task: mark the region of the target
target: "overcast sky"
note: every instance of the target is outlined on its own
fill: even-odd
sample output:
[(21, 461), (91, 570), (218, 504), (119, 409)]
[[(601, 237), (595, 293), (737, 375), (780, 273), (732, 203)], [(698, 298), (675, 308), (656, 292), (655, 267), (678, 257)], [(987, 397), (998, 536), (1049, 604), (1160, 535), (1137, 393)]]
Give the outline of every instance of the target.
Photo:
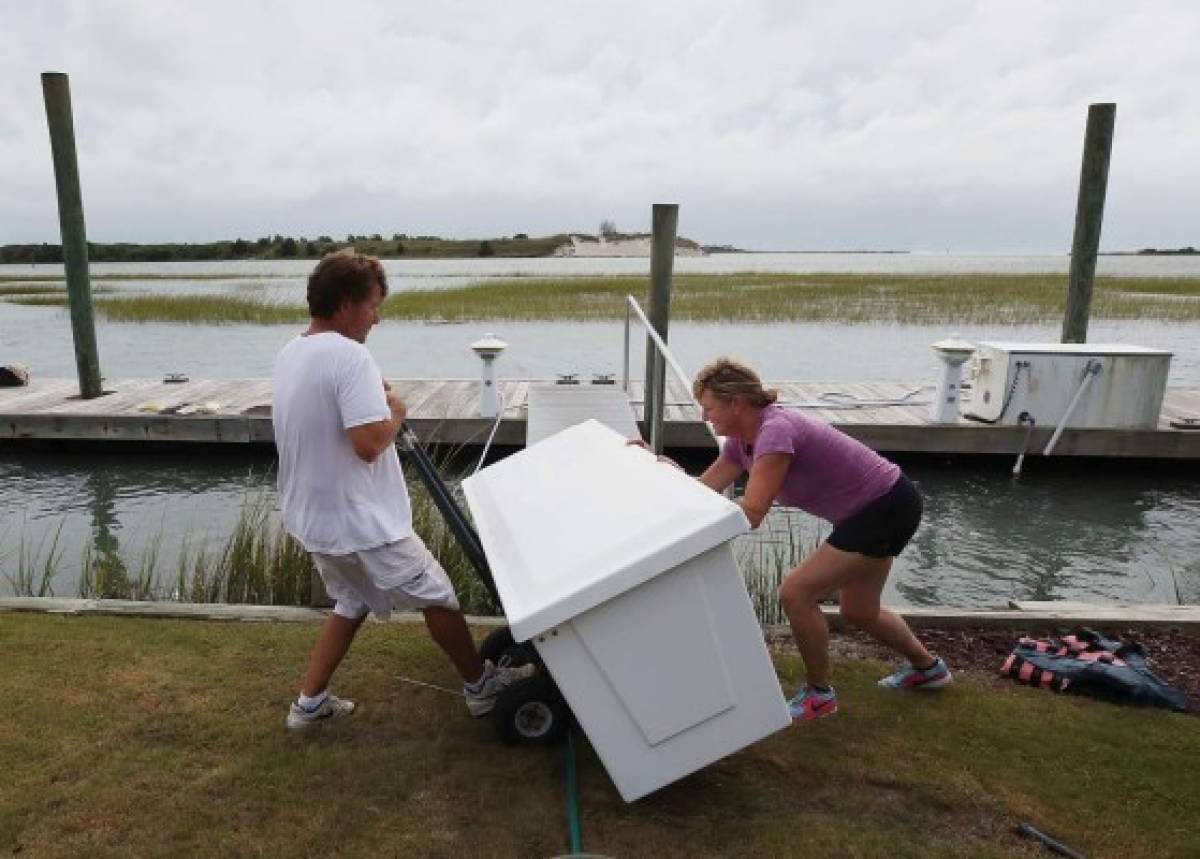
[(0, 0), (0, 243), (59, 240), (55, 192), (39, 73), (50, 70), (69, 73), (89, 236), (94, 241), (207, 240), (268, 234), (425, 233), (471, 237), (595, 230), (606, 217), (625, 230), (648, 230), (652, 202), (679, 202), (681, 235), (756, 249), (867, 249), (1065, 251), (1070, 245), (1087, 106), (1095, 101), (1118, 103), (1102, 250), (1200, 245), (1200, 2), (1170, 2), (827, 2), (389, 2), (77, 2)]

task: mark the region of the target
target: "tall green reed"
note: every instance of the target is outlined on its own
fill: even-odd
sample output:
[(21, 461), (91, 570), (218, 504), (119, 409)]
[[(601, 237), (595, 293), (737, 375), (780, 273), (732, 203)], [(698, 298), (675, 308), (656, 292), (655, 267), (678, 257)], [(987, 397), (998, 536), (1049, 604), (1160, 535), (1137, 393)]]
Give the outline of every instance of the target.
[(216, 548), (202, 544), (193, 551), (190, 547), (190, 535), (185, 535), (176, 563), (174, 586), (170, 595), (173, 599), (203, 603), (215, 602), (278, 605), (308, 605), (311, 598), (311, 576), (314, 569), (310, 557), (293, 537), (287, 534), (274, 515), (274, 507), (266, 491), (259, 489), (244, 496), (238, 520), (223, 544)]
[[(51, 538), (49, 532), (44, 533), (35, 550), (32, 542), (26, 542), (27, 522), (23, 519), (19, 542), (14, 551), (1, 558), (0, 562), (5, 562), (16, 552), (16, 567), (12, 574), (4, 573), (15, 596), (34, 597), (53, 596), (53, 580), (59, 571), (63, 553), (60, 541), (65, 519), (59, 521)], [(50, 546), (46, 546), (46, 539), (50, 539)]]
[[(228, 535), (219, 542), (190, 532), (183, 535), (172, 573), (162, 571), (163, 540), (168, 535), (165, 521), (146, 541), (136, 558), (129, 558), (119, 550), (86, 542), (79, 567), (78, 597), (90, 598), (309, 606), (314, 566), (310, 555), (280, 524), (270, 494), (262, 488), (246, 490), (237, 519)], [(493, 614), (496, 608), (465, 554), (421, 483), (409, 482), (414, 529), (448, 573), (466, 613)], [(50, 582), (61, 568), (62, 552), (58, 545), (61, 522), (47, 552), (44, 539), (37, 547), (22, 542), (18, 548), (19, 561), (15, 575), (8, 576), (16, 595), (51, 596)], [(444, 453), (443, 466), (457, 453)]]
[[(135, 558), (128, 559), (117, 549), (99, 548), (89, 540), (83, 549), (77, 590), (80, 597), (91, 598), (309, 606), (314, 566), (307, 551), (283, 529), (266, 489), (247, 489), (231, 532), (221, 542), (184, 533), (172, 573), (162, 571), (163, 542), (168, 532), (165, 522), (148, 538)], [(820, 544), (822, 530), (798, 512), (775, 507), (757, 532), (738, 539), (734, 548), (756, 615), (763, 624), (785, 623), (776, 592), (785, 575)], [(449, 575), (464, 612), (489, 616), (499, 610), (423, 484), (410, 478), (409, 487), (414, 529)], [(23, 596), (52, 596), (52, 580), (61, 571), (63, 522), (36, 545), (23, 539), (12, 553), (18, 557), (15, 574), (6, 574), (14, 593)], [(462, 448), (441, 448), (433, 458), (441, 473), (461, 472)], [(446, 481), (465, 513), (458, 480)]]
[(739, 538), (735, 543), (735, 554), (756, 615), (763, 625), (774, 625), (786, 623), (787, 619), (778, 600), (778, 588), (788, 573), (817, 548), (823, 538), (823, 528), (814, 520), (791, 508), (773, 507), (757, 531)]

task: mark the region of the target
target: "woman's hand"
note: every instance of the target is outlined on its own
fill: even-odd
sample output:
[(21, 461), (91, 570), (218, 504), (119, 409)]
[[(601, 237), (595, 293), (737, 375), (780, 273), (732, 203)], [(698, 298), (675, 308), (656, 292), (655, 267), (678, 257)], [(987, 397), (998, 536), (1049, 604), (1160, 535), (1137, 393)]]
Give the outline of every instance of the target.
[[(626, 445), (640, 448), (651, 453), (649, 446), (640, 438), (631, 438), (626, 440)], [(666, 463), (682, 471), (682, 467), (678, 465), (675, 461), (663, 455), (656, 455), (657, 462)]]

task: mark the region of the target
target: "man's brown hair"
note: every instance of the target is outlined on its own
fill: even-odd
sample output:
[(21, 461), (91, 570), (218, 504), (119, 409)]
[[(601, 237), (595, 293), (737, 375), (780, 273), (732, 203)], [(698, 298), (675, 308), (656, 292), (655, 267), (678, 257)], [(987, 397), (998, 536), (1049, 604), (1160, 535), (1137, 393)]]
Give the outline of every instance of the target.
[(389, 293), (385, 271), (377, 258), (356, 252), (352, 248), (325, 254), (309, 277), (307, 287), (307, 300), (311, 317), (327, 319), (333, 316), (344, 303), (359, 303), (370, 295), (372, 284), (378, 283), (384, 297)]

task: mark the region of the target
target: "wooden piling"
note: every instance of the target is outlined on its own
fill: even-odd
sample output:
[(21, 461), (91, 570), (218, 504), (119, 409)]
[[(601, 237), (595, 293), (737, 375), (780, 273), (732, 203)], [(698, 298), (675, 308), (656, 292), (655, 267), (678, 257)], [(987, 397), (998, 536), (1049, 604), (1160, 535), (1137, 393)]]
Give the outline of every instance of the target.
[(56, 183), (62, 247), (74, 344), (81, 396), (86, 400), (102, 395), (101, 379), (89, 277), (87, 242), (75, 142), (68, 75), (62, 73), (46, 72), (41, 77), (49, 129)]
[(1082, 343), (1086, 341), (1111, 154), (1115, 121), (1116, 105), (1111, 102), (1089, 105), (1078, 194), (1076, 217), (1070, 264), (1067, 304), (1061, 338), (1063, 343)]
[[(652, 326), (664, 342), (668, 342), (672, 277), (678, 217), (678, 204), (654, 204), (652, 210), (652, 232), (650, 292), (646, 315)], [(666, 389), (665, 380), (666, 360), (647, 336), (644, 416), (648, 433), (650, 446), (655, 453), (663, 453), (663, 421)]]

